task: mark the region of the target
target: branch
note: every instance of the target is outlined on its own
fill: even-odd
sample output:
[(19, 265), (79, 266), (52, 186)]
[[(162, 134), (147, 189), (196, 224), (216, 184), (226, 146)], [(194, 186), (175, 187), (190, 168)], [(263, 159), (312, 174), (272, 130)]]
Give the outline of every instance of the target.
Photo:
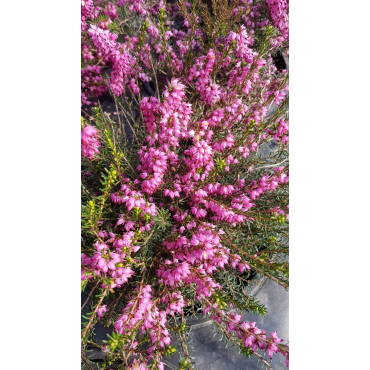
[(89, 329), (91, 328), (94, 317), (95, 318), (97, 311), (105, 297), (108, 290), (108, 288), (106, 288), (103, 293), (102, 296), (99, 301), (87, 325), (83, 331), (81, 337), (81, 343), (82, 343)]
[(99, 284), (99, 280), (94, 287), (92, 289), (84, 303), (81, 308), (81, 312), (82, 310), (87, 303), (91, 297), (91, 296), (94, 291), (98, 286)]
[(273, 167), (278, 166), (287, 161), (289, 159), (288, 158), (284, 159), (282, 162), (275, 164), (269, 165), (258, 167), (253, 169), (253, 171), (256, 170), (260, 170), (258, 169)]

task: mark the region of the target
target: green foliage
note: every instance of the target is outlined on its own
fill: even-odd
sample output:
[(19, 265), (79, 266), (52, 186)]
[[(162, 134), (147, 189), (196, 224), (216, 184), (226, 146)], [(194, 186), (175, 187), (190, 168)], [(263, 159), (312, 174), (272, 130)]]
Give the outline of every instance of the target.
[(156, 221), (156, 227), (159, 229), (157, 230), (163, 231), (170, 227), (171, 226), (170, 219), (170, 214), (168, 210), (164, 208), (159, 207), (157, 213), (157, 214), (154, 218), (155, 223)]

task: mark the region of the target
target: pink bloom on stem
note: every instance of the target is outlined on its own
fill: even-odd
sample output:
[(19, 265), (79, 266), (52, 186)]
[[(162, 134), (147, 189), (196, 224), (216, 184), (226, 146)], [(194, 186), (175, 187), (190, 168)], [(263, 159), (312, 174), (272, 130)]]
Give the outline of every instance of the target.
[(100, 318), (102, 317), (105, 312), (107, 312), (107, 310), (106, 305), (104, 305), (100, 306), (97, 310), (97, 313)]
[(131, 370), (146, 370), (146, 363), (143, 363), (135, 359), (134, 361), (128, 369)]
[(94, 158), (95, 154), (99, 153), (98, 147), (99, 149), (100, 145), (97, 139), (98, 134), (96, 129), (92, 126), (88, 125), (87, 126), (86, 125), (81, 133), (81, 145), (82, 155), (87, 158), (92, 159)]
[(135, 223), (134, 221), (130, 221), (128, 222), (127, 222), (125, 226), (124, 226), (127, 231), (128, 231), (133, 228), (134, 228), (135, 224)]

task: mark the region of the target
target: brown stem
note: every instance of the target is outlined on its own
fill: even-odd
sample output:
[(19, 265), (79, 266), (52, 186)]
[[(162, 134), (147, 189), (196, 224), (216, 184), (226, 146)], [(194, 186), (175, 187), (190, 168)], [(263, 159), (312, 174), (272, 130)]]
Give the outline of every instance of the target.
[(103, 293), (92, 315), (91, 316), (89, 321), (87, 325), (83, 331), (81, 337), (81, 341), (82, 343), (85, 338), (86, 334), (92, 325), (92, 323), (96, 315), (97, 311), (105, 297), (108, 290), (108, 288), (106, 288)]
[(94, 370), (89, 363), (83, 352), (81, 352), (81, 358), (85, 364), (88, 369), (90, 370)]
[(93, 293), (98, 286), (99, 284), (99, 280), (94, 287), (92, 289), (84, 303), (81, 308), (81, 312), (82, 310), (87, 303), (91, 297)]

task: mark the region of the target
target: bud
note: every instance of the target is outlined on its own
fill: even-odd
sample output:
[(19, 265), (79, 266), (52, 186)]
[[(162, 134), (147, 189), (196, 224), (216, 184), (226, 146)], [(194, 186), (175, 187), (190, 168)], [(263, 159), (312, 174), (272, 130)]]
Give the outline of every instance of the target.
[(162, 7), (159, 11), (160, 20), (161, 19), (163, 19), (165, 14), (165, 12), (163, 8)]
[(149, 23), (147, 19), (144, 23), (143, 21), (142, 27), (142, 31), (146, 31), (149, 26)]
[(266, 29), (267, 33), (270, 34), (272, 33), (274, 29), (273, 26), (269, 25), (268, 25)]

